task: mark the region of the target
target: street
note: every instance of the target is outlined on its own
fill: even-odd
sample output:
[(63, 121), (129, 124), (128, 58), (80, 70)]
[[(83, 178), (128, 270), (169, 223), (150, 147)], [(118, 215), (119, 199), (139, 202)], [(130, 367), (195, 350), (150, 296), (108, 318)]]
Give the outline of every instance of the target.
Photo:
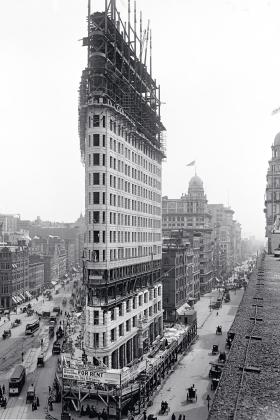
[[(0, 419), (41, 419), (45, 418), (46, 412), (45, 407), (47, 406), (46, 402), (49, 394), (49, 386), (52, 386), (57, 364), (58, 356), (52, 356), (52, 345), (55, 340), (55, 336), (49, 340), (48, 325), (48, 320), (41, 319), (39, 331), (34, 333), (34, 337), (30, 336), (25, 336), (25, 326), (38, 318), (35, 314), (31, 316), (21, 312), (18, 307), (17, 314), (11, 312), (10, 321), (2, 317), (0, 329), (0, 334), (2, 335), (4, 329), (11, 328), (11, 323), (17, 318), (21, 319), (21, 324), (17, 327), (11, 329), (12, 333), (11, 337), (4, 340), (1, 336), (0, 354), (1, 365), (0, 376), (0, 386), (4, 384), (6, 389), (7, 409), (0, 408)], [(53, 293), (53, 300), (49, 301), (45, 297), (40, 296), (37, 302), (35, 298), (30, 302), (34, 310), (40, 313), (43, 311), (52, 311), (52, 307), (59, 306), (65, 311), (70, 311), (69, 300), (71, 295), (73, 282), (70, 282), (65, 288), (56, 286), (59, 290), (58, 294)], [(26, 381), (19, 397), (8, 397), (8, 388), (9, 379), (16, 364), (22, 364), (26, 367)], [(36, 393), (39, 397), (40, 405), (36, 411), (32, 411), (31, 404), (26, 404), (26, 397), (27, 389), (32, 383), (35, 387)], [(46, 365), (42, 368), (37, 368), (37, 357), (43, 351)], [(67, 305), (64, 307), (61, 305), (63, 297), (67, 297)], [(24, 361), (22, 362), (22, 351), (24, 354)], [(62, 318), (58, 317), (58, 324)], [(41, 341), (43, 338), (43, 345), (41, 348)], [(28, 303), (21, 305), (26, 307)]]
[[(219, 351), (224, 351), (226, 337), (226, 333), (230, 328), (243, 295), (243, 288), (234, 292), (230, 291), (231, 301), (228, 303), (224, 303), (217, 316), (217, 310), (210, 311), (209, 306), (211, 297), (217, 295), (217, 291), (204, 295), (196, 305), (198, 324), (198, 333), (199, 337), (189, 353), (180, 361), (175, 370), (168, 378), (154, 399), (153, 404), (147, 411), (147, 414), (153, 414), (159, 418), (165, 418), (167, 417), (158, 415), (162, 401), (167, 401), (170, 408), (168, 419), (174, 412), (177, 420), (180, 414), (186, 416), (186, 419), (197, 420), (206, 420), (208, 412), (207, 405), (207, 395), (211, 397), (210, 404), (213, 398), (213, 392), (210, 387), (211, 383), (208, 375), (210, 367), (209, 363), (217, 360), (218, 355), (212, 356), (211, 352), (213, 344), (219, 344)], [(187, 402), (187, 389), (194, 384), (197, 390), (197, 402)], [(223, 335), (216, 335), (216, 329), (217, 325), (222, 325)]]

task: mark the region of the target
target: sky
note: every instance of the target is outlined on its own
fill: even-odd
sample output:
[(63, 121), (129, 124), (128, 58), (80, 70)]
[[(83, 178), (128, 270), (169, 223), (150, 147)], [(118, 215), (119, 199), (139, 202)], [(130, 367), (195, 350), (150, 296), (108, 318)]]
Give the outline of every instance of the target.
[[(279, 22), (280, 0), (137, 0), (137, 8), (142, 10), (145, 26), (150, 18), (153, 38), (153, 75), (161, 85), (162, 119), (167, 131), (167, 157), (163, 165), (163, 194), (175, 199), (187, 192), (189, 180), (194, 174), (194, 168), (185, 166), (196, 159), (196, 171), (203, 181), (209, 203), (221, 203), (231, 206), (235, 213), (234, 217), (241, 223), (243, 236), (255, 235), (259, 240), (264, 238), (265, 219), (263, 211), (266, 176), (273, 139), (280, 130), (280, 113), (271, 117), (271, 112), (280, 106), (280, 57), (279, 50), (280, 28)], [(0, 78), (0, 212), (19, 213), (22, 219), (35, 219), (39, 214), (43, 220), (74, 221), (84, 210), (84, 169), (80, 160), (78, 129), (78, 90), (81, 73), (86, 64), (87, 53), (80, 40), (86, 33), (87, 0), (1, 0), (0, 41), (1, 55)], [(116, 0), (122, 15), (126, 21), (126, 0)], [(102, 10), (104, 1), (93, 0), (94, 10)]]

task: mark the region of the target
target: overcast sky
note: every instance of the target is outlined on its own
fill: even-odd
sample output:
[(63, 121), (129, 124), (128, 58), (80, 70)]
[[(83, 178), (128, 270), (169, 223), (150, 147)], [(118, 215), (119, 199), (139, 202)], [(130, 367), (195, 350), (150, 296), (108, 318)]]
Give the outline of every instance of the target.
[[(197, 174), (202, 178), (209, 203), (229, 203), (235, 211), (235, 218), (242, 223), (243, 236), (253, 235), (263, 239), (265, 221), (263, 212), (266, 171), (271, 153), (270, 147), (276, 134), (280, 129), (280, 113), (272, 117), (270, 112), (280, 106), (280, 55), (279, 51), (280, 29), (280, 0), (137, 0), (138, 9), (142, 8), (144, 19), (151, 18), (153, 37), (153, 72), (161, 87), (163, 121), (167, 129), (167, 159), (163, 166), (163, 194), (175, 198), (187, 191), (189, 181), (195, 170), (185, 165), (195, 159), (197, 163)], [(84, 170), (80, 161), (77, 108), (78, 104), (78, 88), (81, 72), (86, 64), (86, 51), (79, 40), (86, 35), (87, 0), (1, 0), (0, 29), (1, 64), (0, 69), (1, 155), (0, 212), (20, 213), (22, 218), (34, 219), (38, 215), (47, 220), (74, 221), (84, 210)], [(117, 5), (124, 11), (125, 0), (118, 0)], [(103, 2), (93, 0), (94, 5), (99, 9)]]

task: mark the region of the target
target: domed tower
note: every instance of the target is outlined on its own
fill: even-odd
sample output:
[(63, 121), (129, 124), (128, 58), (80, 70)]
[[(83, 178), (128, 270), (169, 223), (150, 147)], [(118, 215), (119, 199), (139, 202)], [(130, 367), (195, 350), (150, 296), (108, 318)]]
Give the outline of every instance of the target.
[(202, 180), (196, 175), (192, 177), (189, 183), (188, 192), (189, 196), (200, 198), (206, 198), (204, 194), (204, 189)]
[(265, 207), (264, 211), (266, 215), (266, 236), (268, 239), (268, 251), (269, 253), (273, 252), (272, 239), (272, 233), (280, 233), (280, 132), (275, 137), (273, 145), (271, 146), (272, 152), (272, 157), (269, 161), (269, 167), (267, 173), (266, 197), (265, 202)]

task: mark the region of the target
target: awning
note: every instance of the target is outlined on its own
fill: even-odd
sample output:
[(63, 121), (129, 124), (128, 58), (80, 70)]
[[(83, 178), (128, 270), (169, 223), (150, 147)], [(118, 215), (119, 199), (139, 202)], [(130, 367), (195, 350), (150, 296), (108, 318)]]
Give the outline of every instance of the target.
[(19, 296), (20, 296), (20, 299), (21, 297), (24, 301), (25, 299), (25, 297), (21, 292)]
[(28, 298), (32, 298), (32, 296), (29, 291), (25, 291), (25, 293)]
[(192, 297), (191, 297), (187, 299), (189, 300), (188, 301), (192, 302), (193, 301), (197, 300), (196, 299)]
[(51, 281), (51, 283), (54, 287), (57, 283), (56, 281)]
[(22, 299), (18, 296), (16, 296), (17, 302), (20, 303), (22, 302)]
[(12, 298), (13, 302), (17, 304), (17, 300), (13, 295)]

